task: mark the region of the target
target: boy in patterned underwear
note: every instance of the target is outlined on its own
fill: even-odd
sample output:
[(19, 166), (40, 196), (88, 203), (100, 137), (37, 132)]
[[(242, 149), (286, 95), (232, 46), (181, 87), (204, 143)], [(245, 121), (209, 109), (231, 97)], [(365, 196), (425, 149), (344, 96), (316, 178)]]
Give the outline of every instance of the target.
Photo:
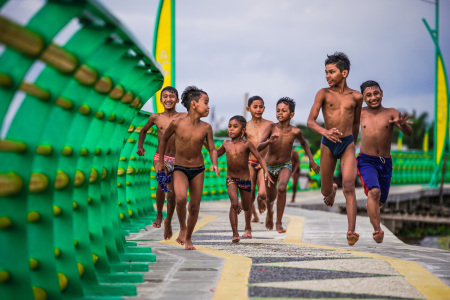
[(282, 218), (286, 203), (286, 187), (292, 171), (291, 156), (292, 147), (295, 139), (298, 139), (301, 145), (309, 159), (309, 167), (317, 173), (321, 170), (315, 162), (308, 143), (304, 138), (302, 132), (299, 128), (290, 125), (290, 120), (294, 117), (295, 103), (290, 97), (283, 97), (278, 100), (277, 104), (276, 115), (278, 123), (273, 123), (268, 125), (261, 136), (261, 140), (257, 148), (259, 152), (267, 147), (268, 149), (265, 159), (270, 177), (278, 182), (278, 185), (266, 186), (268, 199), (267, 202), (267, 213), (265, 225), (267, 229), (273, 230), (273, 203), (277, 198), (277, 211), (276, 230), (280, 233), (286, 232), (282, 225)]
[(407, 120), (411, 117), (406, 114), (403, 115), (394, 108), (386, 108), (382, 106), (382, 102), (383, 92), (377, 82), (371, 80), (365, 82), (360, 86), (364, 101), (368, 105), (362, 109), (361, 116), (361, 142), (360, 153), (356, 159), (357, 163), (358, 175), (364, 187), (365, 194), (368, 196), (367, 203), (367, 211), (372, 225), (374, 229), (373, 238), (377, 243), (382, 243), (384, 237), (384, 233), (380, 224), (380, 209), (386, 202), (388, 197), (392, 172), (392, 160), (390, 154), (392, 136), (394, 125), (407, 136), (412, 136), (412, 128), (408, 125), (413, 123)]
[[(172, 120), (186, 116), (186, 113), (180, 113), (175, 110), (175, 106), (179, 101), (178, 92), (175, 88), (168, 86), (162, 89), (160, 100), (164, 108), (164, 112), (152, 114), (145, 125), (141, 130), (139, 134), (137, 153), (140, 156), (144, 156), (146, 151), (143, 147), (147, 132), (155, 124), (157, 128), (158, 146), (153, 161), (154, 168), (156, 169), (160, 161), (158, 152), (160, 143), (164, 133)], [(175, 198), (173, 186), (173, 181), (168, 184), (168, 189), (172, 191), (167, 193), (167, 216), (165, 220), (164, 238), (169, 240), (172, 236), (171, 220), (175, 209)], [(168, 142), (165, 156), (163, 162), (166, 174), (172, 174), (175, 158), (175, 139), (171, 138)], [(165, 198), (165, 194), (162, 190), (159, 184), (157, 186), (156, 197), (157, 215), (152, 227), (160, 228), (163, 216), (162, 212)]]
[[(329, 207), (333, 206), (336, 193), (337, 185), (333, 183), (333, 176), (336, 166), (337, 160), (340, 159), (342, 175), (342, 188), (346, 201), (346, 208), (348, 221), (347, 242), (351, 247), (358, 241), (359, 237), (355, 230), (356, 224), (356, 215), (357, 211), (355, 189), (356, 168), (355, 153), (355, 143), (358, 137), (362, 102), (362, 96), (359, 92), (348, 87), (346, 81), (350, 68), (350, 62), (347, 56), (341, 52), (336, 52), (325, 59), (325, 69), (326, 77), (329, 87), (318, 91), (307, 122), (307, 126), (314, 131), (322, 135), (320, 163), (321, 169), (321, 191), (324, 198), (324, 203)], [(321, 109), (325, 123), (325, 128), (319, 125), (316, 120), (319, 114)]]
[[(252, 200), (251, 198), (252, 206), (251, 211), (245, 213), (246, 226), (243, 237), (252, 237), (251, 230), (251, 222), (260, 222), (254, 204), (256, 198), (259, 213), (263, 213), (266, 209), (266, 189), (264, 179), (264, 174), (261, 166), (253, 154), (250, 154), (249, 161), (248, 161), (250, 172), (250, 176), (252, 183)], [(256, 147), (259, 143), (261, 136), (264, 131), (265, 127), (274, 122), (262, 118), (265, 108), (263, 99), (259, 96), (253, 96), (248, 99), (248, 105), (247, 110), (252, 116), (251, 120), (247, 122), (246, 129), (246, 139), (252, 143)], [(260, 155), (264, 157), (268, 149), (264, 149), (266, 150), (260, 151)], [(259, 192), (255, 195), (256, 186)], [(251, 218), (253, 213), (253, 221)]]
[[(176, 240), (179, 244), (184, 245), (186, 250), (195, 250), (191, 240), (192, 234), (197, 221), (200, 208), (200, 204), (203, 192), (204, 174), (205, 169), (203, 156), (201, 151), (204, 144), (205, 138), (212, 164), (211, 170), (219, 176), (219, 170), (217, 164), (217, 151), (214, 144), (211, 125), (199, 119), (209, 116), (209, 98), (206, 92), (194, 86), (189, 86), (183, 92), (181, 98), (181, 103), (187, 108), (188, 113), (185, 117), (176, 119), (171, 122), (167, 128), (160, 143), (160, 157), (164, 157), (168, 143), (173, 134), (175, 137), (175, 145), (176, 149), (174, 171), (174, 184), (176, 207), (178, 217), (180, 224), (180, 233)], [(187, 193), (189, 188), (189, 216), (186, 226), (186, 215)], [(164, 171), (164, 166), (159, 163), (157, 172)]]
[(270, 180), (268, 184), (273, 181), (268, 177), (267, 168), (264, 160), (251, 142), (244, 139), (246, 128), (246, 121), (244, 117), (238, 115), (231, 118), (228, 125), (228, 135), (232, 140), (225, 140), (218, 150), (218, 157), (226, 153), (227, 169), (227, 188), (231, 204), (229, 215), (231, 225), (233, 233), (233, 237), (232, 242), (239, 242), (240, 240), (237, 228), (239, 208), (238, 199), (238, 190), (241, 197), (242, 207), (245, 213), (251, 210), (252, 186), (249, 168), (247, 164), (251, 152), (254, 156), (265, 172), (265, 178)]

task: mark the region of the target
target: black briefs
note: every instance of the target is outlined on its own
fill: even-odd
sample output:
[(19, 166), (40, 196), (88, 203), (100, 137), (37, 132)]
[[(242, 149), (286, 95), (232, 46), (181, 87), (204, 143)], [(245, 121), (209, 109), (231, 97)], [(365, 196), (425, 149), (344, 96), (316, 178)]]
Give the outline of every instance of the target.
[(183, 173), (187, 176), (188, 180), (189, 181), (190, 181), (195, 177), (206, 170), (204, 165), (199, 167), (185, 167), (177, 165), (175, 165), (174, 168), (174, 172), (177, 171), (179, 171)]

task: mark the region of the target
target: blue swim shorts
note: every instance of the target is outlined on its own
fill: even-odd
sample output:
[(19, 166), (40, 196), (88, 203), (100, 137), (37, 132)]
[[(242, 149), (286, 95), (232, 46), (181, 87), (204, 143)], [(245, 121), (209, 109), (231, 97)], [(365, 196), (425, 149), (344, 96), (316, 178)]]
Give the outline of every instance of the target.
[(349, 145), (354, 141), (353, 135), (350, 135), (339, 139), (343, 142), (341, 143), (337, 142), (335, 143), (323, 136), (321, 142), (324, 145), (329, 148), (332, 153), (332, 154), (336, 159), (340, 159), (343, 153), (348, 146)]
[(391, 179), (392, 175), (392, 160), (390, 156), (386, 158), (367, 155), (360, 152), (356, 159), (357, 163), (357, 173), (363, 185), (364, 189), (366, 195), (368, 195), (369, 190), (373, 188), (378, 188), (381, 192), (380, 202), (384, 204), (387, 200), (389, 192)]

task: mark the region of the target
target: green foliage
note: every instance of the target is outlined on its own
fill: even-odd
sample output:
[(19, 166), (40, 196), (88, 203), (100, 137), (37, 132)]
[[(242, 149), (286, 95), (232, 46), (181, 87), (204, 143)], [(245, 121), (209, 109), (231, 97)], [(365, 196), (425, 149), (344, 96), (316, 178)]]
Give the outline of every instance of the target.
[(219, 131), (214, 132), (214, 137), (228, 137), (227, 129), (223, 129), (221, 130), (217, 130)]

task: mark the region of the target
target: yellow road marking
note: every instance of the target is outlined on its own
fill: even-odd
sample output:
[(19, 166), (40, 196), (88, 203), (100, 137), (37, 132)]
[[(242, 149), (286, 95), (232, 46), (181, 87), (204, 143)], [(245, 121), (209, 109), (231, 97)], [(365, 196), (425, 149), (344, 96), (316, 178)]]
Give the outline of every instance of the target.
[[(215, 300), (228, 299), (248, 299), (248, 283), (252, 260), (244, 256), (233, 254), (227, 252), (194, 245), (197, 251), (200, 251), (204, 253), (225, 259), (220, 278), (215, 290), (214, 297)], [(217, 219), (217, 216), (202, 214), (198, 214), (201, 218), (197, 223), (193, 231), (196, 232), (209, 223)], [(176, 241), (179, 232), (173, 234), (172, 238), (169, 240), (161, 240), (160, 243), (163, 243), (182, 247)]]
[(390, 264), (412, 285), (423, 295), (428, 299), (448, 299), (448, 295), (450, 295), (450, 288), (436, 277), (429, 272), (423, 267), (417, 263), (371, 253), (344, 249), (301, 242), (303, 229), (304, 218), (297, 216), (288, 216), (290, 219), (286, 233), (286, 237), (283, 242), (297, 245), (323, 249), (327, 249), (351, 253), (356, 255), (363, 256), (386, 261)]

